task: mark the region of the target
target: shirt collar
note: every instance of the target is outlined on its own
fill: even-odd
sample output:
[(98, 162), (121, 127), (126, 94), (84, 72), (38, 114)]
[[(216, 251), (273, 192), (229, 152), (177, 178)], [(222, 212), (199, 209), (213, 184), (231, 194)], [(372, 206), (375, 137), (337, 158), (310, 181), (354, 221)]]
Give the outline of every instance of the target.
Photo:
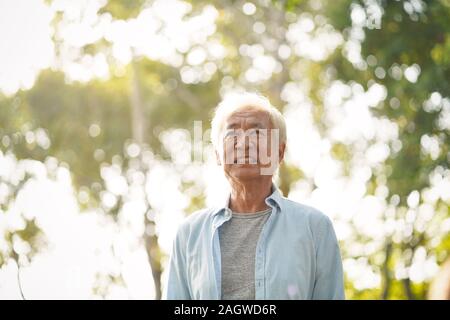
[[(273, 183), (272, 184), (272, 194), (265, 199), (265, 203), (269, 206), (273, 208), (274, 207), (278, 207), (281, 212), (282, 208), (282, 196), (281, 192), (277, 186)], [(229, 209), (229, 207), (230, 193), (228, 193), (226, 197), (223, 198), (220, 202), (219, 206), (214, 209), (213, 214), (214, 216), (223, 211)]]

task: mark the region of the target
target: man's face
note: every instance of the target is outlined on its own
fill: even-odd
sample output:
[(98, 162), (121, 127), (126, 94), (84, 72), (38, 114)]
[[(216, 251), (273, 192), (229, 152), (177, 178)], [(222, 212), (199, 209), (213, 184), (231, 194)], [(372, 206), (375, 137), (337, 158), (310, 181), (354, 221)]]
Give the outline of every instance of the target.
[(278, 130), (274, 129), (270, 119), (269, 114), (263, 111), (249, 107), (232, 114), (225, 122), (222, 136), (223, 148), (223, 155), (218, 157), (223, 164), (225, 173), (229, 178), (244, 179), (250, 179), (258, 177), (262, 175), (272, 176), (278, 164), (283, 159), (285, 146), (278, 143)]

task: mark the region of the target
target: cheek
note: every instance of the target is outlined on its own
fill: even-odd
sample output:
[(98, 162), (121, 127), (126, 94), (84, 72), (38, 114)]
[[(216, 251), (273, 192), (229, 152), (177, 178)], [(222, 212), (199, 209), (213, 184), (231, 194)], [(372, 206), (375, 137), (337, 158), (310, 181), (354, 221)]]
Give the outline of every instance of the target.
[(259, 153), (263, 155), (267, 155), (270, 156), (271, 154), (271, 143), (270, 138), (263, 138), (265, 139), (261, 139), (258, 144)]
[(224, 164), (228, 164), (233, 163), (234, 157), (235, 156), (234, 153), (235, 153), (234, 148), (234, 144), (231, 142), (229, 142), (224, 144), (223, 152), (222, 156), (222, 160)]

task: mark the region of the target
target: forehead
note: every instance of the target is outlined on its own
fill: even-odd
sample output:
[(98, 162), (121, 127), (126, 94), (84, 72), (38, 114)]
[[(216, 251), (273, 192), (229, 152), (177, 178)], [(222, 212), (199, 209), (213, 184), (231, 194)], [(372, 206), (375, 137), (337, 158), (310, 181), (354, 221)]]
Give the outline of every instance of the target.
[(269, 127), (271, 123), (270, 117), (267, 111), (265, 111), (251, 107), (246, 107), (248, 108), (242, 109), (232, 113), (225, 121), (226, 127), (243, 123), (243, 122), (249, 125), (257, 125), (265, 127)]

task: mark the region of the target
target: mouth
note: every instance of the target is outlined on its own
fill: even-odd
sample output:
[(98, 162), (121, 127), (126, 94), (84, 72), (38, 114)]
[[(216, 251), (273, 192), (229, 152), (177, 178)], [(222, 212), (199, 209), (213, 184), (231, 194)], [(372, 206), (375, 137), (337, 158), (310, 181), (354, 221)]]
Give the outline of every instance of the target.
[(257, 164), (257, 159), (253, 158), (246, 157), (244, 158), (238, 158), (234, 160), (234, 164)]

